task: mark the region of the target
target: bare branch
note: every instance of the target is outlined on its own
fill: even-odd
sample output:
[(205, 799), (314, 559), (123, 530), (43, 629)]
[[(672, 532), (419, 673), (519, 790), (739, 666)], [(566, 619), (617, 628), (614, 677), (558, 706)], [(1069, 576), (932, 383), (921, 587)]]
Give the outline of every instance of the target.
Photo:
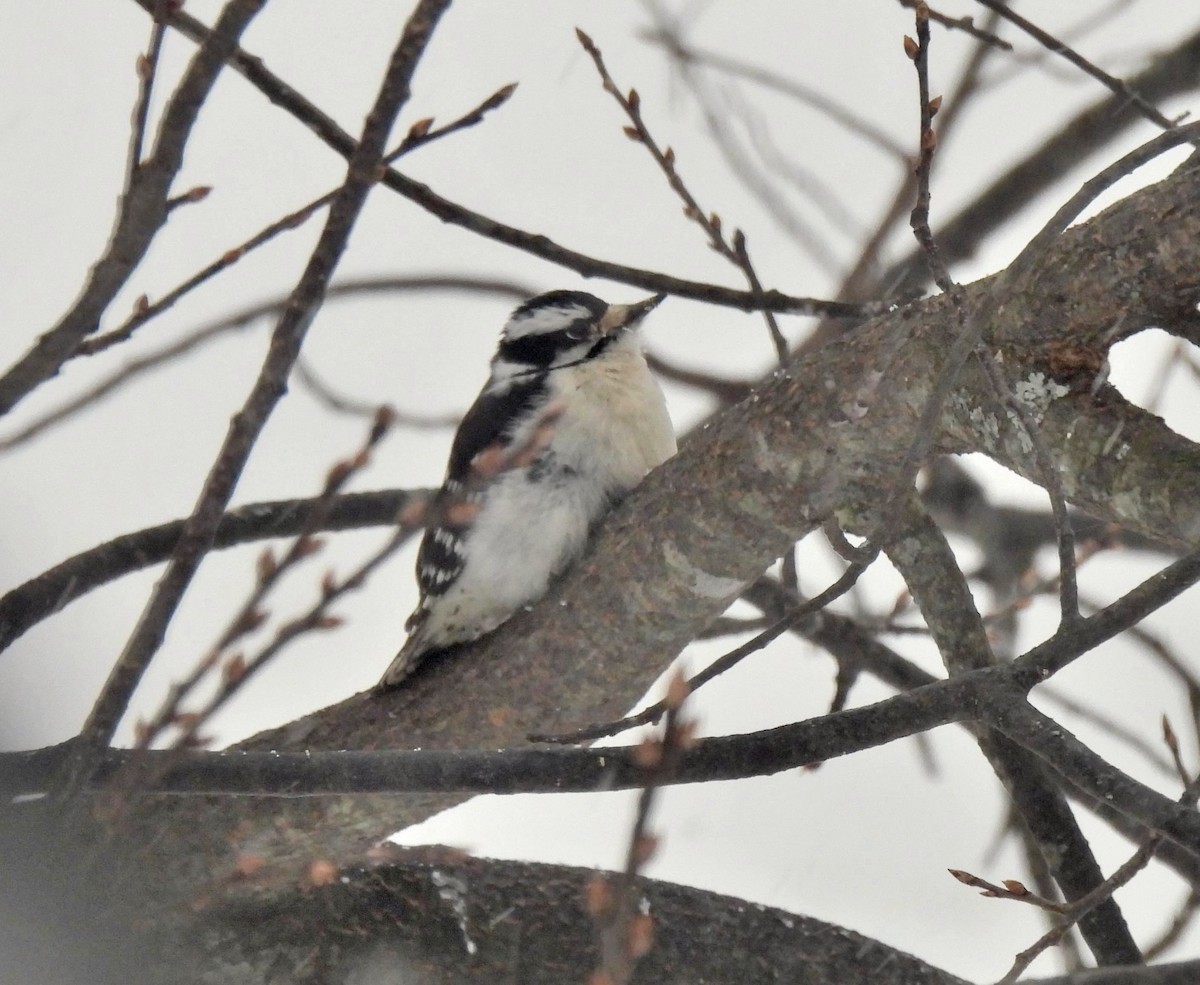
[[(1082, 160), (1113, 142), (1118, 136), (1143, 119), (1139, 111), (1122, 96), (1112, 95), (1081, 111), (1077, 116), (1059, 125), (1042, 144), (1009, 167), (969, 204), (940, 226), (938, 236), (940, 251), (947, 265), (972, 257), (988, 232), (1009, 221), (1056, 180)], [(1158, 56), (1152, 64), (1130, 82), (1150, 100), (1161, 101), (1179, 93), (1194, 90), (1200, 82), (1200, 31), (1196, 31), (1171, 50)], [(919, 290), (925, 281), (923, 258), (920, 249), (894, 263), (880, 274), (880, 282), (892, 285), (899, 297)]]
[[(772, 288), (759, 295), (601, 260), (559, 245), (542, 234), (529, 232), (497, 221), (444, 198), (429, 187), (389, 167), (380, 182), (443, 221), (569, 269), (587, 277), (600, 277), (650, 290), (748, 311), (765, 311), (836, 318), (858, 318), (887, 311), (889, 306), (882, 303), (851, 304), (790, 295)], [(292, 114), (339, 154), (347, 157), (355, 147), (354, 139), (337, 125), (333, 119), (264, 67), (262, 60), (239, 50), (230, 63), (273, 102)], [(182, 11), (172, 13), (170, 24), (195, 41), (207, 36), (208, 28)], [(154, 0), (135, 0), (146, 9)]]
[[(227, 250), (220, 257), (152, 303), (141, 305), (123, 325), (103, 335), (81, 342), (74, 355), (90, 355), (130, 338), (134, 331), (171, 307), (183, 297), (280, 234), (300, 227), (317, 212), (330, 204), (339, 193), (339, 189), (333, 189), (276, 220), (242, 243)], [(418, 121), (395, 150), (384, 156), (384, 163), (390, 163), (418, 148), (481, 122), (488, 112), (504, 104), (516, 89), (515, 83), (502, 88), (455, 121), (437, 129), (431, 129), (431, 121)]]
[[(168, 560), (186, 527), (183, 519), (123, 535), (74, 556), (0, 596), (0, 651), (33, 626), (89, 592), (123, 576)], [(313, 505), (312, 498), (249, 504), (222, 515), (210, 548), (219, 549), (271, 538), (294, 536), (303, 529)], [(324, 529), (330, 531), (389, 525), (412, 502), (431, 499), (433, 490), (420, 489), (343, 494), (331, 502)]]
[(139, 54), (136, 64), (139, 83), (137, 99), (132, 116), (130, 142), (127, 160), (124, 194), (129, 194), (143, 159), (143, 153), (151, 93), (158, 66), (166, 26), (164, 21), (168, 0), (159, 0), (154, 15), (148, 47), (145, 54)]
[(671, 58), (686, 65), (694, 64), (711, 68), (749, 81), (793, 98), (804, 105), (812, 107), (851, 133), (901, 162), (907, 161), (907, 150), (868, 119), (816, 89), (764, 69), (752, 63), (730, 57), (719, 52), (685, 45), (679, 33), (660, 27), (652, 32), (645, 32), (643, 36), (648, 42), (662, 45)]
[(1065, 59), (1101, 83), (1116, 95), (1137, 108), (1143, 116), (1165, 129), (1175, 127), (1175, 122), (1166, 117), (1129, 85), (1105, 72), (1067, 45), (997, 0), (975, 0), (980, 4), (993, 11), (1032, 37), (1049, 50)]
[(624, 870), (612, 879), (597, 875), (589, 886), (588, 909), (598, 927), (601, 953), (600, 967), (591, 979), (591, 985), (627, 985), (640, 958), (648, 952), (652, 942), (654, 923), (650, 913), (639, 912), (638, 875), (656, 852), (658, 840), (649, 830), (649, 817), (658, 789), (673, 776), (683, 755), (694, 743), (694, 725), (682, 717), (683, 706), (689, 693), (682, 671), (677, 669), (668, 685), (666, 701), (667, 713), (661, 738), (647, 737), (633, 750), (633, 760), (643, 771), (643, 784), (628, 845)]
[[(37, 386), (55, 374), (85, 336), (95, 331), (105, 310), (141, 260), (168, 214), (167, 200), (195, 119), (218, 75), (237, 48), (238, 39), (265, 4), (265, 0), (228, 0), (212, 30), (208, 31), (164, 111), (158, 138), (150, 158), (135, 169), (130, 187), (121, 200), (115, 226), (104, 255), (93, 266), (83, 291), (69, 311), (0, 379), (0, 416), (7, 412)], [(145, 0), (151, 14), (161, 10), (158, 0)], [(168, 11), (169, 19), (179, 15)]]
[[(130, 361), (80, 394), (30, 423), (7, 438), (0, 438), (0, 452), (24, 444), (53, 426), (71, 418), (130, 381), (229, 332), (244, 328), (257, 319), (281, 313), (288, 300), (282, 297), (250, 306), (202, 326), (178, 341), (146, 355)], [(432, 291), (453, 291), (489, 294), (519, 302), (537, 293), (535, 289), (513, 281), (441, 274), (350, 279), (330, 285), (326, 293), (326, 301), (365, 294)]]
[[(289, 640), (306, 628), (315, 628), (333, 600), (350, 588), (359, 586), (369, 569), (338, 584), (323, 585), (318, 607), (304, 618), (290, 623), (288, 635), (281, 630), (266, 652), (253, 659), (229, 659), (226, 650), (265, 621), (267, 597), (286, 574), (319, 549), (316, 534), (325, 527), (335, 499), (354, 475), (366, 466), (374, 449), (393, 424), (391, 412), (386, 408), (377, 408), (370, 432), (358, 453), (328, 469), (323, 487), (313, 501), (300, 531), (278, 560), (268, 546), (258, 557), (257, 575), (249, 595), (228, 622), (223, 632), (188, 677), (174, 683), (158, 712), (147, 722), (139, 723), (136, 749), (147, 750), (171, 725), (182, 725), (176, 748), (192, 745), (201, 728), (223, 704)], [(185, 725), (181, 719), (181, 708), (198, 684), (217, 667), (222, 666), (222, 686), (202, 711), (189, 713)], [(401, 528), (395, 533), (384, 554), (372, 567), (401, 546), (412, 532), (412, 528)], [(141, 777), (134, 777), (130, 784), (139, 785)]]
[[(666, 177), (671, 188), (684, 203), (684, 215), (704, 230), (709, 246), (740, 270), (746, 279), (752, 294), (761, 298), (763, 289), (749, 257), (744, 233), (739, 229), (735, 230), (731, 243), (726, 240), (719, 215), (713, 212), (706, 215), (677, 170), (674, 153), (671, 148), (661, 149), (645, 124), (636, 90), (631, 89), (628, 95), (623, 94), (608, 71), (601, 53), (589, 36), (577, 27), (576, 35), (593, 62), (608, 92), (614, 97), (633, 125), (625, 132), (645, 146)], [(771, 310), (762, 310), (779, 362), (783, 363), (787, 356), (787, 345)]]
[[(976, 27), (971, 17), (952, 18), (929, 7), (926, 3), (928, 18), (951, 30), (960, 30), (997, 49), (1007, 51), (1012, 51), (1012, 45), (998, 36), (990, 30)], [(901, 7), (916, 8), (921, 4), (921, 0), (900, 0)]]
[(312, 256), (275, 329), (270, 353), (252, 390), (231, 428), (171, 559), (85, 724), (83, 735), (91, 746), (109, 742), (140, 678), (159, 647), (168, 624), (210, 543), (237, 479), (271, 411), (286, 390), (285, 382), (371, 186), (378, 180), (385, 142), (392, 124), (408, 97), (410, 80), (448, 0), (421, 0), (409, 19), (388, 66), (376, 103), (368, 116), (361, 139), (350, 158), (345, 184), (330, 206), (328, 220)]

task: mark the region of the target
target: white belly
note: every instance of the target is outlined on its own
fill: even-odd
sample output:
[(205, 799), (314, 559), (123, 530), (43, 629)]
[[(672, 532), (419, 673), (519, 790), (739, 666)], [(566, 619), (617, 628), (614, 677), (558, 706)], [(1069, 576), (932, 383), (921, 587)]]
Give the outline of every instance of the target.
[(444, 594), (431, 601), (427, 623), (422, 633), (442, 645), (473, 639), (496, 628), (519, 608), (543, 596), (551, 580), (583, 552), (592, 522), (604, 511), (607, 503), (593, 501), (584, 484), (567, 479), (531, 482), (526, 468), (500, 478), (487, 492), (487, 502), (469, 531), (464, 548), (468, 559), (460, 575)]

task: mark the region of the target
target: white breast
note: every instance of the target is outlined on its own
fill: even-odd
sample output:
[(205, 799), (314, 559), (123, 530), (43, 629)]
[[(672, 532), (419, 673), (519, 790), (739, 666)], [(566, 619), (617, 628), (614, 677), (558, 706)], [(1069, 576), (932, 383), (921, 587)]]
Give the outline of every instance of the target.
[(676, 453), (676, 440), (663, 396), (632, 336), (613, 345), (603, 357), (553, 374), (557, 399), (563, 400), (566, 409), (559, 421), (550, 447), (561, 462), (610, 486), (612, 492), (624, 493), (640, 482), (646, 473)]

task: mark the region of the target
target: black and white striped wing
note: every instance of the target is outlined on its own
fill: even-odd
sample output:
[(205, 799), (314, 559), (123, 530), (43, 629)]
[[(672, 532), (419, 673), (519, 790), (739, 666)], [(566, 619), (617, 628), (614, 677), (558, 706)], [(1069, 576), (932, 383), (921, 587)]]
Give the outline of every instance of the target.
[[(481, 493), (472, 481), (472, 461), (487, 448), (506, 445), (511, 440), (516, 427), (536, 409), (544, 390), (544, 377), (539, 372), (526, 379), (512, 381), (502, 392), (482, 392), (461, 421), (452, 444), (447, 474), (442, 490), (442, 501), (450, 505), (458, 498), (468, 499)], [(469, 524), (459, 526), (443, 523), (426, 529), (418, 552), (416, 574), (422, 598), (421, 605), (409, 620), (410, 631), (419, 621), (429, 601), (446, 592), (461, 573), (465, 560), (464, 544), (469, 534)]]

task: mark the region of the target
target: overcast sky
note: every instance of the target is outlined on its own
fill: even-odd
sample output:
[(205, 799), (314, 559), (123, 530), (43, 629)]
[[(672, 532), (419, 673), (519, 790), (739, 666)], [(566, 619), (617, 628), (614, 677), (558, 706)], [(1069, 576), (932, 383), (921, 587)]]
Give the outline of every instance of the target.
[[(644, 151), (620, 133), (624, 121), (573, 35), (577, 25), (595, 37), (620, 85), (638, 87), (647, 120), (704, 206), (745, 231), (763, 284), (798, 294), (830, 296), (860, 237), (892, 197), (902, 166), (893, 156), (779, 93), (709, 70), (702, 84), (722, 101), (717, 126), (775, 166), (784, 207), (760, 202), (733, 175), (692, 92), (645, 36), (654, 23), (653, 4), (458, 0), (419, 69), (397, 136), (422, 116), (446, 123), (510, 81), (520, 85), (512, 100), (481, 125), (414, 153), (400, 166), (448, 198), (591, 255), (690, 278), (742, 286), (736, 273), (707, 247)], [(805, 773), (668, 791), (657, 824), (666, 848), (651, 873), (807, 913), (871, 934), (967, 977), (996, 977), (1042, 930), (1035, 910), (980, 899), (945, 876), (945, 867), (970, 868), (997, 880), (1022, 872), (1010, 842), (991, 855), (1002, 813), (1000, 793), (977, 749), (962, 730), (941, 729), (924, 743), (902, 742)], [(3, 3), (0, 126), (0, 365), (9, 366), (70, 304), (108, 237), (125, 160), (137, 54), (148, 41), (148, 19), (133, 2)], [(129, 384), (37, 440), (0, 453), (0, 591), (106, 538), (188, 514), (228, 423), (258, 371), (270, 323), (262, 317)], [(118, 325), (143, 292), (153, 300), (203, 265), (341, 181), (345, 162), (231, 71), (224, 73), (198, 121), (176, 189), (212, 186), (205, 202), (179, 208), (103, 325)], [(363, 402), (440, 416), (464, 410), (479, 387), (512, 298), (441, 291), (334, 299), (320, 312), (305, 349), (307, 364), (332, 387)], [(889, 2), (722, 2), (662, 5), (689, 14), (688, 41), (765, 68), (832, 95), (904, 148), (916, 132), (914, 73), (900, 46), (912, 14)], [(150, 570), (91, 594), (29, 633), (0, 659), (0, 744), (13, 749), (61, 741), (76, 732), (157, 575)], [(302, 641), (223, 713), (213, 727), (225, 744), (371, 686), (398, 647), (415, 595), (408, 552), (341, 608), (343, 630)], [(356, 134), (409, 5), (372, 0), (290, 0), (269, 5), (245, 36), (244, 47)], [(335, 279), (431, 274), (507, 279), (531, 291), (574, 287), (626, 302), (646, 292), (579, 276), (445, 225), (384, 189), (375, 190)], [(318, 218), (246, 258), (118, 349), (73, 362), (0, 425), (0, 441), (110, 374), (242, 309), (287, 294), (321, 228)], [(1055, 62), (1040, 63), (984, 96), (937, 158), (932, 226), (1070, 114), (1103, 94), (1095, 83)], [(407, 839), (447, 840), (479, 852), (616, 866), (627, 830), (628, 796), (482, 798), (407, 834)], [(696, 703), (705, 733), (747, 731), (823, 713), (833, 692), (831, 660), (787, 638), (706, 690)], [(362, 442), (364, 419), (332, 412), (297, 384), (275, 414), (235, 494), (238, 504), (315, 493), (328, 466)], [(646, 324), (647, 347), (677, 364), (750, 379), (770, 369), (773, 349), (759, 319), (671, 298)], [(255, 549), (229, 551), (206, 562), (138, 695), (135, 713), (147, 714), (206, 647), (252, 580)], [(1058, 4), (1040, 0), (1021, 9), (1055, 31), (1099, 10), (1113, 14), (1076, 43), (1112, 73), (1135, 74), (1152, 52), (1186, 33), (1176, 1)], [(1058, 681), (1152, 739), (1164, 710), (1186, 722), (1187, 711), (1173, 684), (1129, 647), (1112, 644)], [(966, 282), (1002, 266), (1085, 176), (1154, 134), (1149, 123), (1069, 174), (955, 275)], [(450, 430), (400, 431), (381, 450), (358, 488), (430, 485), (441, 480)], [(336, 537), (326, 559), (288, 586), (273, 609), (284, 617), (310, 602), (324, 564), (346, 569), (387, 534), (371, 531)], [(1184, 898), (1178, 881), (1151, 870), (1120, 897), (1139, 937), (1161, 930), (1162, 900)], [(1132, 399), (1147, 399), (1166, 341), (1149, 335), (1114, 354), (1114, 379)], [(1122, 554), (1092, 562), (1086, 589), (1109, 599), (1154, 571), (1159, 559)], [(934, 30), (933, 92), (945, 92), (971, 49), (965, 35)], [(1180, 432), (1200, 437), (1193, 392), (1176, 378), (1159, 409)], [(168, 35), (151, 117), (195, 48)], [(1066, 717), (1105, 756), (1168, 792), (1125, 747)], [(668, 385), (672, 415), (682, 432), (711, 409), (703, 396)], [(862, 604), (886, 612), (901, 583), (884, 565), (866, 579)], [(1169, 641), (1186, 642), (1188, 597), (1150, 621)], [(1041, 504), (1038, 492), (981, 464), (995, 496)], [(813, 590), (836, 572), (825, 550), (808, 548), (801, 578)], [(1054, 605), (1036, 606), (1021, 630), (1024, 644), (1051, 630)], [(939, 662), (920, 641), (894, 639), (894, 646), (934, 672)], [(1128, 849), (1097, 830), (1104, 865), (1119, 864)], [(725, 640), (687, 653), (691, 668), (733, 644)], [(219, 3), (189, 0), (186, 10), (210, 23)], [(867, 680), (853, 692), (859, 704), (887, 694)], [(983, 19), (984, 9), (964, 1), (945, 12)], [(996, 56), (991, 73), (1009, 77), (1015, 58)], [(798, 225), (822, 245), (814, 253), (795, 234)], [(795, 339), (809, 326), (793, 318), (784, 328)], [(1196, 935), (1174, 954), (1195, 956)], [(909, 250), (902, 231), (890, 253)]]

